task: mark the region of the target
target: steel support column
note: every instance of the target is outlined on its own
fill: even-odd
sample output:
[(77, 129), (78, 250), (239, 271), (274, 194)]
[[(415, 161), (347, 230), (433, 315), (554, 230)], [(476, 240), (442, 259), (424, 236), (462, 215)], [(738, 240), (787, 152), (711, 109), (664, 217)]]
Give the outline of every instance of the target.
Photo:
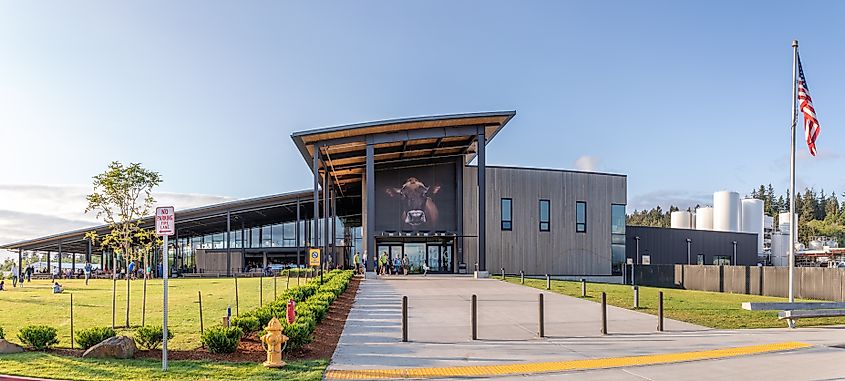
[(366, 237), (363, 238), (367, 241), (366, 250), (364, 255), (367, 259), (366, 264), (366, 271), (374, 271), (372, 264), (377, 255), (375, 244), (375, 193), (374, 144), (368, 144), (366, 148), (366, 168), (365, 172), (366, 186), (366, 207), (367, 218)]
[(336, 202), (336, 191), (333, 186), (330, 195), (330, 202), (331, 230), (330, 240), (332, 245), (332, 253), (333, 263), (336, 267), (339, 263), (339, 258), (334, 257), (337, 255), (336, 239), (337, 235), (336, 227), (337, 223)]
[(226, 235), (226, 239), (227, 271), (226, 271), (228, 277), (232, 275), (231, 247), (230, 243), (231, 223), (231, 214), (230, 210), (227, 210), (226, 215), (226, 228), (227, 226)]
[(320, 212), (319, 207), (320, 198), (319, 195), (320, 173), (319, 168), (320, 152), (320, 148), (316, 143), (313, 147), (313, 155), (312, 170), (314, 175), (313, 186), (313, 213), (312, 217), (313, 227), (311, 237), (310, 247), (319, 247), (319, 216)]
[(48, 273), (51, 273), (52, 275), (51, 264), (51, 252), (49, 251), (47, 251), (47, 267)]
[(485, 150), (486, 140), (483, 127), (479, 129), (477, 137), (478, 170), (477, 174), (478, 188), (478, 271), (486, 271), (486, 163)]
[(19, 275), (23, 275), (22, 256), (22, 250), (23, 249), (19, 248), (18, 253), (18, 267), (19, 271), (18, 273)]
[(328, 167), (324, 164), (325, 172), (323, 178), (323, 189), (322, 196), (323, 202), (322, 209), (323, 233), (322, 231), (323, 241), (323, 247), (322, 254), (320, 257), (320, 267), (321, 269), (325, 268), (326, 256), (329, 255), (331, 237), (329, 235), (329, 204), (328, 200), (329, 196)]
[(58, 256), (57, 254), (58, 270), (60, 276), (63, 273), (62, 268), (62, 243), (60, 240), (58, 243)]
[(299, 198), (297, 198), (296, 203), (296, 223), (295, 227), (296, 245), (296, 262), (298, 267), (301, 263), (300, 257), (301, 253), (300, 228), (301, 215), (300, 211), (301, 207)]
[(88, 239), (87, 242), (86, 261), (86, 263), (92, 263), (92, 244), (90, 239)]

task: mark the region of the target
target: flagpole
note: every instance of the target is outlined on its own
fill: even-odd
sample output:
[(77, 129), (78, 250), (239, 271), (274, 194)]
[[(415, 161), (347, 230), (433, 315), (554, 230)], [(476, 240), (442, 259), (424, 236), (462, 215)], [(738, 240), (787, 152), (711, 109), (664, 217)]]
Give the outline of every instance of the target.
[(792, 83), (791, 106), (791, 152), (790, 175), (790, 214), (790, 225), (788, 255), (789, 265), (789, 275), (788, 279), (789, 283), (788, 296), (790, 303), (794, 303), (794, 279), (795, 257), (795, 245), (797, 229), (795, 214), (796, 185), (795, 174), (795, 148), (796, 134), (797, 114), (796, 110), (797, 88), (797, 64), (798, 40), (792, 40), (793, 54), (793, 68), (792, 72), (793, 76)]

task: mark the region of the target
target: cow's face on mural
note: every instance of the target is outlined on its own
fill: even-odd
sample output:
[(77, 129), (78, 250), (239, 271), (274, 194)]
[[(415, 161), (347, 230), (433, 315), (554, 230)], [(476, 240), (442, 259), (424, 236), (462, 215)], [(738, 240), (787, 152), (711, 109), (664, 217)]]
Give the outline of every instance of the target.
[(387, 193), (394, 198), (401, 198), (402, 206), (402, 215), (404, 223), (416, 227), (427, 223), (432, 225), (436, 223), (438, 213), (436, 205), (431, 198), (439, 191), (440, 186), (429, 187), (414, 177), (409, 177), (400, 188), (395, 188), (391, 187), (387, 188)]

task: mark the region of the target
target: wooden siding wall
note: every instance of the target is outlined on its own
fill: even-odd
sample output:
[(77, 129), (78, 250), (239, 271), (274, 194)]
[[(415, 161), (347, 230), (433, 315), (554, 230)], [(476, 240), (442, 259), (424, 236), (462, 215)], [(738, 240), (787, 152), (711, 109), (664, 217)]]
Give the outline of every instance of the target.
[[(611, 204), (626, 204), (627, 180), (625, 176), (569, 171), (498, 167), (487, 167), (487, 271), (498, 274), (503, 266), (507, 273), (517, 273), (521, 270), (530, 275), (542, 274), (565, 275), (610, 275), (611, 271)], [(464, 236), (463, 249), (468, 272), (473, 271), (477, 258), (477, 213), (469, 212), (477, 210), (477, 167), (466, 167), (464, 174)], [(587, 233), (575, 233), (575, 209), (576, 201), (587, 201)], [(501, 198), (512, 198), (512, 231), (501, 230)], [(550, 199), (550, 232), (539, 231), (539, 199)]]
[[(196, 258), (197, 268), (206, 273), (226, 273), (226, 267), (227, 263), (226, 259), (227, 253), (225, 250), (220, 251), (216, 250), (215, 251), (200, 249), (195, 252)], [(237, 271), (243, 267), (243, 256), (240, 250), (231, 250), (231, 267)]]

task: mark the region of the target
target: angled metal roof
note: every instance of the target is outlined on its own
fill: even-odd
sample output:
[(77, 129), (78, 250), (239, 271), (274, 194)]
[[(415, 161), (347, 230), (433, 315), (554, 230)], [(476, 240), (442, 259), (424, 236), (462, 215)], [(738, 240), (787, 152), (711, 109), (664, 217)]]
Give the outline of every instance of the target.
[(472, 161), (477, 151), (477, 134), (483, 131), (485, 135), (485, 145), (515, 116), (516, 111), (488, 112), (429, 116), (394, 119), (322, 128), (293, 133), (291, 137), (309, 168), (312, 166), (315, 145), (319, 147), (322, 159), (319, 170), (324, 175), (326, 166), (332, 182), (342, 186), (347, 183), (359, 182), (362, 176), (366, 158), (366, 146), (371, 143), (374, 147), (376, 163), (423, 158), (432, 159), (447, 157), (463, 157), (466, 163)]

